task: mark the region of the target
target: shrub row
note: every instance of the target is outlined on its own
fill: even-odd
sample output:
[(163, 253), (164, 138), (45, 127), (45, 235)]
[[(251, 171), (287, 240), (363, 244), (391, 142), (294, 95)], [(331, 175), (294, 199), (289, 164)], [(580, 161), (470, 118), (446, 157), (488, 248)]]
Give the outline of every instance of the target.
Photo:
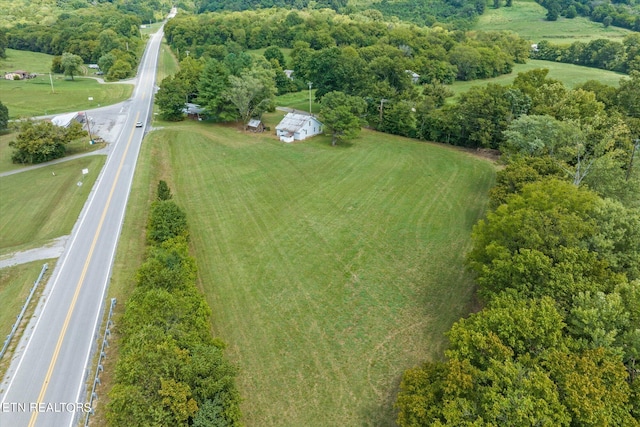
[(147, 258), (137, 271), (136, 287), (126, 305), (124, 314), (118, 326), (121, 337), (121, 347), (115, 373), (115, 383), (109, 394), (110, 400), (107, 406), (107, 419), (111, 426), (239, 426), (240, 412), (239, 407), (240, 397), (235, 385), (237, 370), (223, 357), (224, 343), (211, 337), (209, 320), (210, 310), (196, 286), (196, 264), (188, 249), (188, 232), (185, 213), (172, 200), (165, 183), (159, 185), (159, 199), (153, 203), (147, 228), (149, 247)]

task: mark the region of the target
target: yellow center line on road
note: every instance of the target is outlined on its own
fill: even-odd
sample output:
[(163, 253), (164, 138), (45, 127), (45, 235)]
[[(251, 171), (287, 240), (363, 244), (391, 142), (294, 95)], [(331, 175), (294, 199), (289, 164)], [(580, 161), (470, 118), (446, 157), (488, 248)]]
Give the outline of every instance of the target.
[[(81, 289), (95, 248), (109, 207), (122, 169), (135, 132), (135, 127), (131, 132), (122, 159), (120, 163), (104, 209), (103, 211), (86, 260), (68, 311), (64, 322), (47, 372), (39, 395), (36, 402), (38, 406), (43, 400), (47, 390), (63, 341)], [(33, 427), (38, 417), (39, 411), (35, 410), (32, 414), (28, 426)], [(135, 121), (138, 120), (140, 113), (137, 113)]]

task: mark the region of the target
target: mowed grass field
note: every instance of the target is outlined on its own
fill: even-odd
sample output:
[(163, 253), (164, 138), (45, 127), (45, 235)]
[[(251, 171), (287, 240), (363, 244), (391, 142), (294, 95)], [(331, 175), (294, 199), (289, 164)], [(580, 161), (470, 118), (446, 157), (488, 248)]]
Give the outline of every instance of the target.
[(602, 24), (591, 21), (583, 16), (570, 19), (559, 17), (557, 21), (549, 21), (545, 19), (547, 10), (533, 0), (515, 0), (512, 7), (502, 7), (495, 9), (488, 5), (484, 14), (480, 16), (474, 29), (481, 31), (492, 31), (509, 30), (517, 33), (522, 37), (530, 40), (534, 43), (545, 40), (557, 43), (569, 44), (575, 41), (581, 41), (586, 42), (601, 38), (621, 40), (625, 35), (632, 33), (632, 31), (612, 26), (606, 27)]
[[(70, 233), (97, 177), (107, 156), (95, 155), (69, 161), (0, 178), (0, 216), (2, 220), (0, 224), (0, 255), (28, 248), (40, 247), (50, 240)], [(89, 173), (83, 178), (83, 168), (89, 168)], [(83, 186), (78, 186), (77, 182), (82, 182)]]
[(35, 78), (18, 81), (10, 81), (0, 77), (0, 100), (9, 110), (9, 114), (11, 119), (60, 113), (83, 110), (116, 103), (126, 100), (131, 96), (133, 85), (129, 84), (101, 84), (96, 79), (76, 76), (73, 81), (61, 75), (53, 75), (53, 93), (51, 87), (51, 81), (48, 73), (51, 67), (52, 55), (7, 49), (7, 58), (0, 61), (0, 71), (4, 72), (20, 69), (35, 73), (42, 73)]
[[(487, 191), (495, 180), (493, 164), (448, 147), (366, 131), (350, 145), (331, 147), (326, 136), (300, 143), (284, 145), (273, 136), (242, 133), (235, 128), (183, 121), (150, 134), (145, 142), (161, 160), (162, 177), (170, 182), (176, 202), (187, 211), (192, 248), (197, 258), (200, 284), (213, 311), (212, 328), (228, 345), (227, 355), (240, 366), (239, 387), (243, 397), (244, 422), (248, 426), (321, 426), (394, 425), (393, 404), (403, 370), (439, 355), (446, 345), (444, 335), (454, 321), (468, 313), (473, 302), (473, 283), (463, 266), (464, 253), (469, 249), (471, 227), (484, 211)], [(143, 149), (142, 165), (149, 164), (150, 149)], [(142, 183), (138, 191), (148, 191), (149, 185)]]
[(559, 80), (568, 88), (573, 88), (589, 80), (595, 80), (611, 86), (618, 87), (621, 78), (628, 77), (624, 74), (618, 73), (611, 71), (594, 68), (540, 60), (528, 60), (526, 64), (515, 64), (512, 73), (489, 79), (466, 81), (455, 81), (449, 88), (457, 95), (467, 91), (474, 86), (481, 86), (491, 83), (506, 85), (511, 84), (519, 73), (537, 69), (545, 68), (549, 70), (547, 77)]

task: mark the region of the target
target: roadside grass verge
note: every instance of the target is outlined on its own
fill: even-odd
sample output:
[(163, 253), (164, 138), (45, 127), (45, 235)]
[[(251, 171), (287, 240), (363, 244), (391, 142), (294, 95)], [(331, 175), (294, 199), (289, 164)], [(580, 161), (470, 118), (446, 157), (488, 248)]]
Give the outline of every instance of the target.
[(601, 83), (616, 87), (618, 87), (620, 79), (626, 76), (625, 74), (594, 68), (562, 63), (540, 60), (528, 60), (527, 64), (515, 64), (512, 73), (489, 79), (466, 81), (455, 81), (449, 88), (457, 95), (467, 91), (473, 86), (483, 86), (489, 83), (494, 83), (504, 85), (511, 84), (520, 72), (526, 72), (535, 69), (545, 68), (549, 70), (547, 77), (556, 79), (562, 82), (567, 88), (572, 88), (589, 80), (596, 80)]
[[(2, 215), (0, 226), (0, 255), (28, 248), (39, 247), (50, 240), (70, 233), (85, 203), (93, 185), (105, 161), (106, 156), (96, 155), (73, 160), (0, 178), (0, 211)], [(83, 168), (89, 168), (89, 173), (83, 178)], [(77, 182), (82, 182), (83, 186), (78, 186)]]
[[(212, 328), (229, 346), (229, 357), (241, 367), (239, 387), (244, 399), (243, 413), (246, 425), (393, 425), (395, 415), (392, 406), (401, 374), (407, 368), (440, 355), (445, 347), (444, 332), (471, 308), (474, 284), (463, 268), (464, 253), (469, 249), (471, 227), (485, 209), (487, 191), (494, 181), (494, 165), (446, 146), (421, 142), (364, 130), (360, 138), (347, 145), (331, 148), (327, 136), (295, 144), (282, 144), (271, 134), (259, 135), (243, 133), (235, 127), (183, 122), (150, 134), (147, 143), (166, 153), (172, 172), (162, 178), (168, 180), (177, 201), (186, 210), (199, 269), (199, 282), (213, 311)], [(149, 184), (139, 188), (150, 192)]]
[(581, 41), (586, 42), (600, 38), (615, 39), (619, 41), (626, 35), (633, 32), (629, 30), (612, 26), (606, 27), (602, 24), (591, 21), (583, 16), (570, 19), (559, 17), (557, 21), (545, 21), (547, 10), (533, 0), (521, 1), (515, 0), (512, 7), (501, 7), (497, 9), (488, 6), (485, 13), (479, 17), (474, 29), (480, 31), (493, 31), (510, 30), (535, 43), (543, 40), (547, 40), (556, 43), (564, 43), (569, 44), (575, 41)]
[(166, 43), (167, 42), (163, 41), (160, 48), (160, 52), (156, 76), (156, 81), (159, 86), (163, 79), (171, 75), (174, 75), (179, 69), (179, 65), (177, 60)]
[(0, 301), (2, 301), (2, 310), (0, 310), (0, 349), (5, 339), (11, 330), (30, 291), (42, 268), (43, 264), (48, 263), (48, 269), (40, 283), (32, 299), (23, 319), (22, 324), (18, 329), (3, 359), (0, 363), (0, 378), (3, 378), (10, 361), (12, 353), (20, 339), (21, 333), (38, 302), (38, 297), (55, 267), (56, 259), (41, 260), (0, 269)]

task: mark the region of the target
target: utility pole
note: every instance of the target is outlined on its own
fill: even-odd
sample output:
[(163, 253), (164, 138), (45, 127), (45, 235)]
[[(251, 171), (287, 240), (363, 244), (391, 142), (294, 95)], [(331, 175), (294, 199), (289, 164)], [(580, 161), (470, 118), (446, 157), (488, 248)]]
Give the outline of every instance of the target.
[(311, 116), (312, 114), (312, 104), (311, 91), (312, 85), (313, 83), (309, 81), (308, 83), (309, 91), (309, 112)]
[(380, 108), (379, 106), (380, 114), (379, 120), (380, 126), (382, 126), (383, 114), (383, 104), (388, 101), (388, 99), (382, 98), (380, 102)]
[(51, 73), (49, 73), (51, 87), (52, 93), (55, 93), (53, 84), (52, 77)]
[(92, 135), (91, 136), (90, 122), (90, 118), (86, 112), (85, 110), (85, 117), (87, 124), (88, 131), (90, 140), (90, 144), (94, 143), (93, 142)]

